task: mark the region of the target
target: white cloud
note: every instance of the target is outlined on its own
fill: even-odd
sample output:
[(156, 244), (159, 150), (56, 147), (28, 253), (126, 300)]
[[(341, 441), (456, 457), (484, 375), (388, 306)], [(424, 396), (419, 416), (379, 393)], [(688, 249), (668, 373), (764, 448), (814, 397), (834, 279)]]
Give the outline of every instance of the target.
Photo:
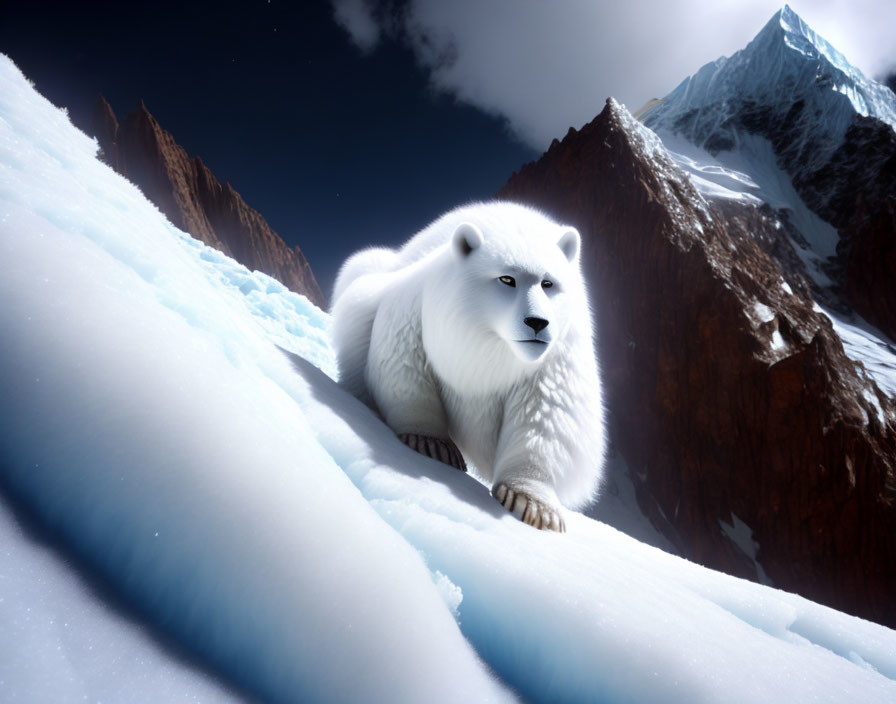
[[(704, 63), (732, 53), (746, 45), (782, 5), (780, 0), (669, 0), (665, 2), (638, 0), (622, 3), (599, 0), (453, 0), (413, 0), (403, 3), (386, 0), (333, 0), (337, 19), (352, 35), (356, 43), (370, 50), (383, 35), (410, 44), (435, 86), (484, 111), (506, 118), (516, 135), (539, 150), (546, 148), (553, 137), (562, 137), (570, 126), (580, 127), (600, 112), (607, 97), (612, 95), (633, 110), (653, 98), (663, 96)], [(896, 4), (890, 0), (795, 0), (792, 5), (805, 21), (869, 75), (878, 76), (896, 65), (892, 28), (896, 25)], [(378, 28), (375, 36), (364, 23), (371, 22)], [(358, 24), (366, 34), (354, 32)]]
[(356, 45), (364, 52), (370, 52), (379, 42), (381, 33), (379, 24), (374, 18), (369, 5), (365, 0), (333, 0), (334, 18), (347, 32)]

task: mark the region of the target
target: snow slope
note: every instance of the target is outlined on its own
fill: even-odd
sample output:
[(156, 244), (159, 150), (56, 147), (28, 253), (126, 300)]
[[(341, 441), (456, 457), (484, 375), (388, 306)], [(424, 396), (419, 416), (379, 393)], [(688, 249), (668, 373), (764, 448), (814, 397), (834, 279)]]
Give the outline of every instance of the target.
[(738, 135), (738, 148), (720, 152), (713, 155), (679, 135), (660, 130), (658, 134), (672, 157), (683, 169), (699, 192), (709, 199), (728, 199), (754, 206), (766, 203), (777, 212), (786, 211), (788, 220), (802, 236), (802, 241), (792, 240), (794, 250), (805, 264), (807, 273), (823, 288), (833, 284), (823, 270), (824, 263), (835, 255), (839, 236), (835, 228), (807, 207), (794, 188), (791, 177), (778, 166), (772, 146), (767, 139), (758, 135), (742, 133)]
[[(660, 551), (579, 514), (567, 516), (568, 534), (539, 533), (508, 515), (474, 479), (411, 452), (367, 409), (333, 383), (326, 316), (300, 297), (175, 230), (136, 189), (93, 158), (95, 146), (33, 90), (8, 59), (0, 59), (0, 255), (7, 264), (0, 285), (0, 398), (0, 469), (3, 486), (54, 530), (148, 620), (221, 673), (266, 701), (504, 701), (520, 696), (530, 701), (885, 701), (896, 699), (896, 633), (786, 593), (716, 573)], [(17, 655), (23, 631), (1, 631), (0, 662)], [(19, 599), (23, 588), (9, 589), (8, 565), (0, 562), (0, 599)], [(0, 683), (0, 700), (26, 686), (17, 670)], [(53, 637), (27, 633), (48, 650), (57, 647)], [(49, 658), (30, 669), (54, 671), (57, 662)], [(56, 701), (77, 700), (82, 692), (74, 687)], [(133, 676), (111, 665), (109, 679)]]
[[(269, 701), (341, 700), (411, 701), (430, 689), (434, 700), (509, 700), (507, 690), (490, 676), (460, 631), (420, 555), (379, 517), (315, 438), (301, 408), (284, 388), (295, 381), (291, 364), (269, 340), (264, 315), (279, 314), (308, 334), (295, 349), (326, 352), (323, 315), (303, 300), (245, 271), (234, 279), (235, 264), (174, 229), (136, 189), (94, 158), (96, 146), (35, 92), (5, 57), (0, 68), (0, 256), (7, 264), (0, 285), (0, 398), (4, 399), (0, 447), (5, 484), (47, 524), (59, 532), (149, 619), (238, 683)], [(243, 305), (235, 302), (250, 287), (250, 279), (259, 285)], [(18, 645), (3, 632), (3, 651), (14, 652)], [(270, 299), (270, 305), (253, 305), (252, 295)]]
[(0, 501), (0, 666), (0, 699), (5, 703), (58, 702), (77, 701), (143, 704), (202, 702), (240, 702), (240, 698), (217, 683), (213, 677), (175, 656), (123, 613), (110, 608), (92, 583), (84, 580), (71, 565), (21, 525), (5, 501)]

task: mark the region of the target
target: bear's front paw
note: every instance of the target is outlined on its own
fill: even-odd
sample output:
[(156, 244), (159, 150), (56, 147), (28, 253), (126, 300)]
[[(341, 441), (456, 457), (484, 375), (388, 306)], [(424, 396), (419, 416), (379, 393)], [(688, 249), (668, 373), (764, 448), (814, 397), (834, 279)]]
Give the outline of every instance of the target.
[(492, 490), (493, 497), (507, 509), (525, 523), (542, 530), (551, 530), (564, 533), (566, 529), (565, 522), (558, 507), (548, 504), (542, 500), (536, 499), (524, 491), (511, 489), (507, 484), (499, 483)]
[(408, 433), (398, 434), (399, 439), (411, 448), (421, 454), (454, 467), (464, 472), (468, 471), (462, 455), (456, 445), (449, 439), (440, 439), (427, 436)]

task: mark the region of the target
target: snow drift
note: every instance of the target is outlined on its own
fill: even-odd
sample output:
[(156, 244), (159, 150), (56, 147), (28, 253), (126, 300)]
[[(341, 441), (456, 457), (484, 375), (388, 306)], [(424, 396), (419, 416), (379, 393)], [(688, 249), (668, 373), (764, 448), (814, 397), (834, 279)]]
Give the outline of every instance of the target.
[[(326, 315), (264, 274), (252, 273), (172, 227), (134, 187), (94, 158), (96, 145), (70, 125), (65, 115), (39, 96), (5, 56), (0, 63), (0, 251), (6, 266), (0, 285), (0, 394), (4, 400), (0, 442), (2, 486), (57, 532), (146, 618), (246, 690), (268, 701), (513, 700), (518, 694), (532, 701), (892, 701), (896, 694), (896, 633), (785, 593), (713, 572), (644, 545), (585, 516), (570, 514), (567, 535), (540, 533), (516, 521), (473, 479), (409, 451), (373, 414), (334, 384)], [(0, 631), (0, 662), (17, 651), (16, 636)], [(16, 596), (1, 577), (0, 598)], [(10, 673), (0, 688), (21, 685)]]

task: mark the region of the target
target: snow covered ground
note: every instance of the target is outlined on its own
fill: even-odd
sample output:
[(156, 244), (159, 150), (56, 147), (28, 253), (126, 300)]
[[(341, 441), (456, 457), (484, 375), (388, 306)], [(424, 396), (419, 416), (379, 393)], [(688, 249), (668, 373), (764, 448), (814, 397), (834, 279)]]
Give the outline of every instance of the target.
[[(369, 411), (334, 384), (326, 315), (264, 275), (252, 273), (173, 228), (139, 191), (94, 158), (95, 146), (34, 91), (8, 59), (0, 59), (0, 254), (5, 265), (0, 287), (0, 387), (0, 468), (3, 490), (35, 514), (146, 620), (224, 677), (266, 701), (600, 701), (763, 702), (772, 700), (889, 702), (896, 699), (896, 632), (776, 590), (716, 573), (650, 547), (585, 516), (569, 514), (567, 535), (537, 532), (508, 515), (476, 480), (411, 452)], [(15, 626), (0, 628), (0, 662), (23, 664), (0, 669), (0, 701), (29, 700), (28, 691), (43, 679), (53, 682), (54, 702), (100, 699), (148, 681), (197, 701), (220, 700), (218, 685), (171, 656), (132, 622), (117, 619), (122, 656), (142, 658), (138, 668), (89, 647), (116, 616), (79, 587), (47, 596), (58, 604), (50, 616), (39, 590), (51, 579), (75, 580), (68, 563), (46, 556), (0, 560), (0, 616)], [(27, 537), (0, 515), (5, 551), (25, 556)], [(82, 636), (66, 640), (59, 635), (59, 618)], [(33, 627), (21, 617), (31, 607), (42, 613)]]
[(5, 501), (0, 501), (0, 656), (0, 699), (4, 702), (126, 702), (136, 704), (219, 702), (238, 702), (243, 700), (220, 685), (215, 678), (178, 657), (126, 614), (109, 606), (108, 595), (100, 592), (67, 561), (31, 531), (22, 526)]

